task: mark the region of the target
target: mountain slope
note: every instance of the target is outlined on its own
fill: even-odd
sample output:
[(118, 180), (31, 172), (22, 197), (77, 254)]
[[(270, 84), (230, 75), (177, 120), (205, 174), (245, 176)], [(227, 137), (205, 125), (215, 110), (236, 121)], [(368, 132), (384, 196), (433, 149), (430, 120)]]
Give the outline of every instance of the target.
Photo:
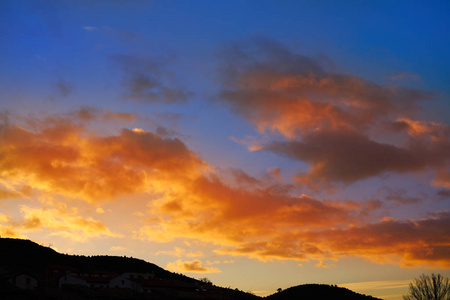
[(266, 297), (266, 299), (271, 300), (286, 300), (297, 299), (301, 300), (304, 299), (325, 300), (334, 299), (357, 300), (380, 300), (371, 296), (362, 295), (345, 288), (330, 285), (320, 284), (306, 284), (289, 288), (285, 290), (275, 294)]
[(36, 272), (44, 268), (49, 265), (62, 265), (69, 266), (81, 271), (106, 271), (119, 273), (130, 272), (143, 272), (154, 273), (156, 278), (167, 279), (173, 279), (188, 278), (183, 276), (167, 271), (154, 264), (138, 259), (125, 257), (109, 256), (95, 256), (89, 257), (85, 256), (61, 254), (48, 247), (42, 246), (28, 240), (4, 238), (0, 238), (0, 266), (5, 266), (20, 267)]
[[(15, 299), (47, 299), (51, 300), (62, 299), (80, 300), (143, 299), (150, 299), (155, 300), (164, 299), (232, 299), (253, 300), (261, 298), (254, 295), (233, 289), (217, 287), (183, 275), (170, 272), (156, 265), (139, 259), (113, 256), (85, 256), (61, 254), (48, 247), (42, 246), (28, 240), (0, 238), (0, 299)], [(123, 288), (111, 288), (107, 285), (101, 287), (83, 286), (75, 284), (59, 287), (58, 280), (68, 272), (74, 272), (78, 274), (101, 274), (98, 272), (109, 272), (118, 275), (125, 273), (147, 273), (154, 274), (154, 279), (146, 281), (146, 284), (152, 286), (150, 294), (135, 291)], [(10, 279), (19, 274), (24, 274), (32, 276), (40, 282), (39, 288), (31, 290), (21, 290), (12, 285)], [(63, 272), (53, 275), (57, 269)]]
[[(166, 287), (165, 290), (160, 288), (150, 296), (140, 295), (129, 295), (123, 299), (234, 299), (255, 300), (263, 298), (236, 290), (209, 285), (187, 276), (170, 272), (154, 264), (139, 259), (113, 256), (85, 256), (61, 254), (52, 249), (28, 240), (4, 238), (0, 238), (0, 273), (21, 271), (35, 276), (42, 281), (40, 290), (30, 293), (21, 293), (15, 290), (9, 299), (58, 299), (62, 298), (78, 300), (85, 299), (119, 299), (105, 294), (112, 289), (103, 290), (75, 287), (68, 289), (57, 289), (57, 277), (53, 292), (48, 289), (48, 275), (42, 276), (44, 270), (50, 266), (63, 266), (70, 270), (75, 270), (79, 272), (91, 272), (102, 271), (120, 274), (128, 272), (145, 273), (154, 273), (154, 278), (162, 282), (177, 282), (178, 285), (194, 287), (195, 292), (174, 294), (172, 287)], [(283, 291), (264, 298), (269, 300), (312, 299), (316, 300), (327, 299), (368, 300), (375, 300), (376, 298), (355, 293), (347, 289), (328, 285), (309, 284), (289, 288)], [(43, 282), (47, 282), (45, 288), (41, 287)], [(47, 276), (47, 281), (43, 280)]]

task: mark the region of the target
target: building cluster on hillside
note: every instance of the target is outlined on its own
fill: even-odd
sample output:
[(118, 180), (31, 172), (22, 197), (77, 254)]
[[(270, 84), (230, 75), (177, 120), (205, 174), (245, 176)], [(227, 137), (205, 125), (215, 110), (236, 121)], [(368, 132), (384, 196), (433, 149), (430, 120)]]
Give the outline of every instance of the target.
[(39, 287), (39, 281), (37, 276), (33, 275), (28, 272), (25, 272), (20, 270), (16, 270), (10, 271), (1, 267), (0, 268), (0, 291), (11, 289), (31, 290), (35, 289)]
[(158, 280), (154, 280), (154, 273), (130, 273), (130, 272), (119, 274), (108, 272), (95, 271), (93, 272), (70, 272), (59, 278), (57, 287), (62, 288), (66, 285), (78, 285), (93, 288), (127, 288), (139, 292), (151, 292), (150, 287), (152, 283), (158, 282)]
[(156, 279), (154, 273), (149, 273), (127, 272), (120, 274), (103, 271), (78, 271), (68, 266), (56, 265), (50, 265), (38, 274), (24, 270), (8, 270), (0, 268), (0, 291), (23, 290), (34, 291), (39, 290), (94, 290), (103, 292), (112, 295), (143, 294), (150, 294), (155, 292), (168, 291), (175, 292), (179, 295), (195, 295), (214, 296), (214, 298), (222, 298), (227, 299), (233, 291), (232, 290), (220, 288), (207, 283), (196, 281), (190, 282), (173, 279)]

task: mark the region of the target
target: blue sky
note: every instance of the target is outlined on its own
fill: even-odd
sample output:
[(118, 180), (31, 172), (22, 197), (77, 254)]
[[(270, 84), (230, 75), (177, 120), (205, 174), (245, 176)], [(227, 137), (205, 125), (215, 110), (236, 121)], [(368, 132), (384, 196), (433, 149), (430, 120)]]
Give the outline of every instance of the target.
[[(448, 229), (450, 190), (450, 97), (450, 5), (448, 1), (154, 1), (139, 0), (80, 1), (7, 1), (0, 3), (0, 108), (2, 112), (0, 160), (0, 234), (53, 244), (58, 251), (81, 254), (132, 255), (191, 276), (208, 277), (216, 284), (236, 287), (263, 295), (304, 282), (342, 284), (385, 299), (401, 299), (409, 280), (429, 270), (449, 275)], [(432, 237), (425, 238), (430, 228), (435, 228)], [(339, 238), (354, 248), (349, 250)]]

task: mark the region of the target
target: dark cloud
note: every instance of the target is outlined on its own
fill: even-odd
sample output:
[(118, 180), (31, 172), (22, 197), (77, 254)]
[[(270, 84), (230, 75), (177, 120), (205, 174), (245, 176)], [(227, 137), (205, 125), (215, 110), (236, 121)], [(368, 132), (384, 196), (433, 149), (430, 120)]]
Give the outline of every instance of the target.
[[(308, 173), (301, 172), (296, 179), (298, 183), (316, 187), (336, 183), (349, 183), (390, 172), (404, 173), (431, 170), (435, 172), (436, 177), (432, 185), (450, 187), (450, 176), (445, 167), (450, 161), (450, 130), (448, 125), (412, 119), (422, 113), (419, 103), (433, 99), (434, 95), (430, 92), (418, 89), (381, 85), (360, 77), (331, 70), (329, 60), (322, 57), (311, 57), (295, 53), (278, 43), (265, 39), (255, 39), (242, 43), (233, 43), (221, 55), (223, 61), (219, 74), (219, 81), (223, 87), (218, 98), (227, 104), (237, 113), (244, 116), (256, 125), (259, 133), (267, 135), (265, 144), (250, 144), (250, 150), (268, 150), (312, 165)], [(277, 136), (277, 142), (270, 142), (270, 136)]]
[(450, 199), (450, 189), (442, 189), (437, 192), (436, 191), (436, 196), (441, 200)]
[(385, 194), (385, 200), (392, 202), (396, 204), (415, 204), (423, 201), (427, 199), (427, 195), (421, 194), (417, 197), (408, 196), (408, 194), (406, 190), (402, 189), (394, 189), (387, 187), (386, 187), (382, 189)]
[(76, 119), (83, 121), (90, 121), (96, 119), (99, 113), (99, 109), (93, 108), (95, 107), (86, 106), (79, 109), (72, 113)]
[(134, 100), (153, 103), (157, 102), (169, 104), (179, 104), (185, 102), (195, 94), (177, 84), (175, 74), (167, 69), (167, 64), (173, 59), (168, 57), (153, 59), (147, 57), (130, 55), (115, 55), (110, 58), (122, 69), (124, 76), (121, 84), (128, 90), (124, 97)]
[(258, 186), (262, 184), (262, 182), (254, 177), (251, 176), (244, 172), (243, 170), (239, 169), (232, 169), (231, 172), (237, 184), (242, 185), (248, 185), (254, 187)]
[(445, 187), (450, 184), (450, 177), (445, 167), (450, 159), (450, 139), (444, 138), (440, 139), (432, 138), (427, 135), (423, 137), (411, 136), (407, 138), (407, 142), (400, 146), (387, 143), (382, 143), (372, 140), (368, 136), (352, 130), (319, 130), (302, 135), (302, 139), (292, 139), (285, 141), (275, 142), (262, 146), (260, 148), (312, 164), (307, 174), (301, 174), (295, 179), (301, 184), (318, 187), (322, 183), (349, 183), (375, 176), (381, 175), (387, 172), (404, 173), (428, 170), (434, 170), (436, 176), (432, 183), (433, 185)]
[(268, 150), (296, 159), (310, 163), (312, 166), (307, 174), (299, 175), (300, 176), (296, 179), (305, 184), (311, 184), (315, 182), (343, 182), (348, 183), (381, 174), (388, 171), (403, 172), (408, 172), (418, 170), (425, 166), (425, 162), (422, 158), (407, 150), (397, 147), (393, 145), (378, 143), (361, 134), (354, 132), (340, 130), (342, 131), (319, 131), (305, 135), (301, 141), (294, 140), (282, 142), (275, 142), (263, 148)]
[(69, 95), (73, 90), (73, 86), (69, 84), (69, 83), (62, 79), (60, 79), (56, 84), (58, 91), (61, 95), (63, 97), (65, 97)]

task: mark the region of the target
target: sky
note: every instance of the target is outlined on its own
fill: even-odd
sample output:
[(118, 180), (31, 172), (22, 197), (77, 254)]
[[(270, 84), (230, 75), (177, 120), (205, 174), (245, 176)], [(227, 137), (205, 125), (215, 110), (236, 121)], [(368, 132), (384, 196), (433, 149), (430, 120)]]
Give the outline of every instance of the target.
[(195, 278), (207, 277), (216, 285), (240, 289), (264, 296), (292, 286), (308, 283), (334, 284), (385, 299), (397, 300), (407, 293), (408, 283), (422, 274), (440, 273), (450, 278), (450, 1), (270, 1), (22, 0), (0, 1), (0, 225), (0, 237), (25, 238), (67, 254), (132, 256)]

